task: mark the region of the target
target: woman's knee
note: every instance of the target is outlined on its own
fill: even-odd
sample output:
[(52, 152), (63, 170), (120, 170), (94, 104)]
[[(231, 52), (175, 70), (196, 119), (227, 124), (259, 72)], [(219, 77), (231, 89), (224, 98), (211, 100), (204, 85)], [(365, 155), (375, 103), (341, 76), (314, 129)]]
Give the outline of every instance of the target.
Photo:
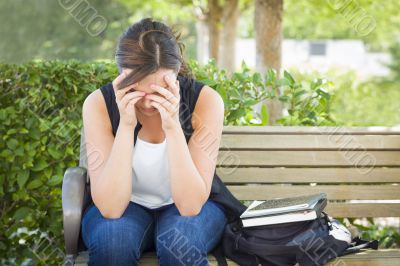
[(139, 262), (141, 243), (137, 240), (139, 236), (133, 232), (127, 230), (126, 222), (124, 218), (117, 219), (105, 219), (94, 227), (89, 238), (89, 264), (96, 265), (122, 265), (124, 264), (135, 265)]
[(183, 230), (179, 230), (179, 228), (171, 227), (170, 229), (157, 235), (156, 243), (157, 255), (161, 265), (208, 265), (207, 256), (207, 249), (203, 242), (202, 242), (200, 238), (196, 237), (196, 234), (191, 234), (187, 231)]
[[(219, 241), (226, 222), (226, 218), (223, 212), (213, 202), (207, 201), (198, 216), (181, 216), (175, 207), (170, 208), (161, 214), (157, 223), (157, 233), (156, 242), (157, 254), (161, 262), (169, 262), (178, 261), (186, 265), (207, 265), (207, 254)], [(163, 264), (168, 265), (168, 263)]]
[(137, 265), (143, 247), (144, 242), (153, 239), (150, 237), (153, 225), (153, 221), (151, 216), (147, 217), (142, 213), (139, 218), (135, 216), (141, 212), (138, 210), (131, 210), (129, 207), (122, 217), (117, 219), (107, 219), (102, 216), (95, 206), (84, 217), (82, 225), (82, 232), (85, 243), (89, 251), (89, 265)]

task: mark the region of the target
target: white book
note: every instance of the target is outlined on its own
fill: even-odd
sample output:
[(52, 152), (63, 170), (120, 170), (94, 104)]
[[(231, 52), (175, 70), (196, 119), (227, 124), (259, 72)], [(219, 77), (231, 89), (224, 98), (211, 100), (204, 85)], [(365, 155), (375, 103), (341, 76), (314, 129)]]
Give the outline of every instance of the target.
[[(270, 215), (280, 213), (289, 212), (293, 211), (306, 209), (310, 207), (310, 205), (308, 204), (298, 204), (300, 205), (295, 205), (284, 207), (277, 208), (264, 210), (253, 210), (251, 209), (257, 206), (255, 206), (251, 207), (251, 205), (249, 206), (248, 211), (244, 212), (240, 217), (241, 218), (245, 218), (256, 217), (266, 215)], [(260, 205), (262, 203), (261, 201)]]
[(254, 218), (242, 219), (242, 221), (243, 227), (247, 227), (258, 226), (264, 225), (277, 224), (302, 221), (313, 220), (317, 218), (317, 213), (314, 211), (306, 211), (302, 212), (294, 212), (280, 215), (272, 216), (267, 216)]
[(247, 209), (241, 214), (240, 218), (246, 218), (264, 216), (271, 215), (280, 214), (299, 211), (312, 210), (320, 199), (326, 198), (326, 194), (324, 193), (315, 194), (302, 196), (274, 199), (263, 201), (253, 201)]

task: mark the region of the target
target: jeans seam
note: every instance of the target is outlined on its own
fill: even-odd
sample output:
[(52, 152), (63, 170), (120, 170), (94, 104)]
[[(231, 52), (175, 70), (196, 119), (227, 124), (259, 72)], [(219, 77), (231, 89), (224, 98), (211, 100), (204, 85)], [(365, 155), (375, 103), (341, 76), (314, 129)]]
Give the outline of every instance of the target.
[(150, 227), (153, 223), (153, 221), (151, 221), (145, 230), (141, 239), (139, 243), (139, 247), (137, 251), (138, 251), (138, 252), (137, 256), (138, 260), (141, 254), (141, 248), (143, 243), (144, 237), (145, 239), (146, 234)]
[(154, 239), (156, 251), (156, 255), (159, 255), (157, 254), (159, 249), (158, 246), (158, 223), (159, 225), (158, 218), (158, 212), (156, 212), (155, 215), (155, 239)]
[[(224, 228), (223, 226), (222, 231), (219, 237), (218, 237), (220, 241), (224, 232), (224, 229), (227, 223), (227, 219), (225, 213), (220, 209), (216, 206), (217, 209), (222, 212), (224, 219)], [(216, 239), (215, 234), (214, 234), (212, 238), (207, 239), (206, 243), (203, 243), (205, 248), (208, 250), (210, 249), (210, 243)]]

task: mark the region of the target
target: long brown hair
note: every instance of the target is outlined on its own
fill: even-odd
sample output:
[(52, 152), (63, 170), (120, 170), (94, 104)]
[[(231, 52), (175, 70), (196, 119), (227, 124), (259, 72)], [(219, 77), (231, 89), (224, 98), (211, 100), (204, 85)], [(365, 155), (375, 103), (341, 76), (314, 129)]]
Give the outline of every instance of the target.
[(115, 58), (118, 69), (121, 74), (123, 67), (134, 70), (118, 85), (118, 90), (137, 82), (161, 68), (172, 69), (178, 75), (192, 78), (193, 76), (183, 57), (185, 46), (180, 40), (181, 34), (174, 29), (161, 22), (155, 21), (150, 18), (145, 18), (134, 24), (125, 31), (120, 38), (116, 49)]

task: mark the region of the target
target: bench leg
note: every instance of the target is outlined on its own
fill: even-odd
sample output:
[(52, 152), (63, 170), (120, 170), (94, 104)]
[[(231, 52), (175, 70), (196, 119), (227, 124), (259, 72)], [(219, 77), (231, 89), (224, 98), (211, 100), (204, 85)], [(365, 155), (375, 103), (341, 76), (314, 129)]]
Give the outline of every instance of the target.
[(78, 251), (78, 242), (82, 212), (84, 203), (84, 192), (86, 181), (87, 170), (82, 167), (73, 167), (67, 169), (64, 175), (62, 187), (62, 204), (63, 214), (64, 234), (66, 253), (67, 255), (65, 259), (68, 263), (72, 261), (72, 266)]

